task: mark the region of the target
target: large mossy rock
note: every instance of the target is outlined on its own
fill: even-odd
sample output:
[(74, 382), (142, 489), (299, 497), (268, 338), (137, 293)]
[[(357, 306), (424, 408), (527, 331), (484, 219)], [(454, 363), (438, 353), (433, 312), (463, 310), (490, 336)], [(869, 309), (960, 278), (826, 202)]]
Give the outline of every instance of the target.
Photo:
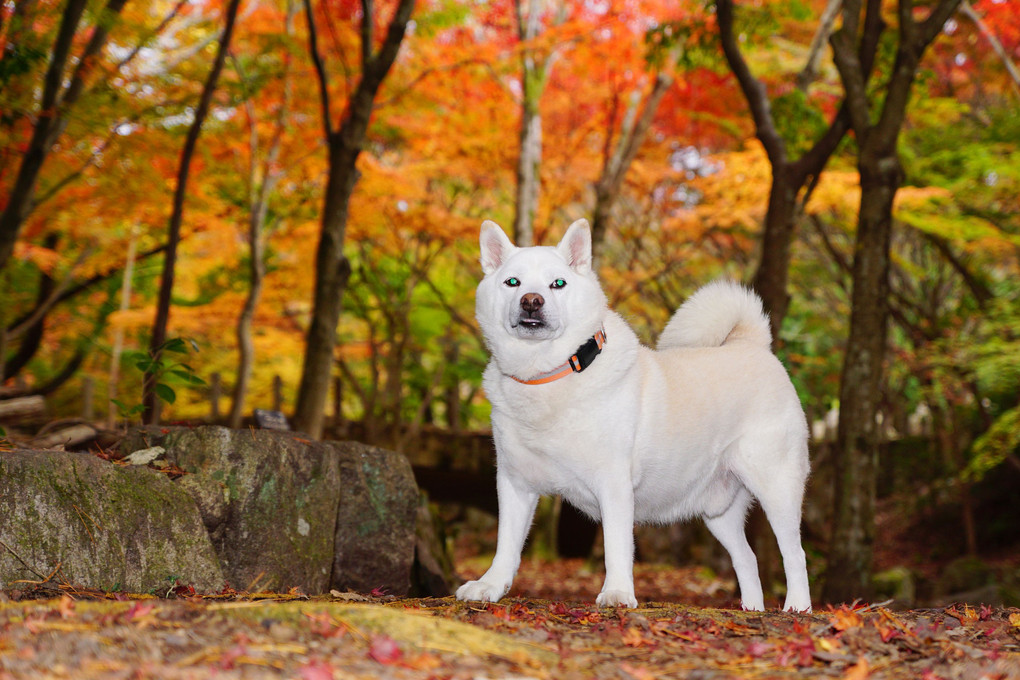
[(41, 581), (52, 574), (51, 584), (67, 583), (111, 591), (164, 592), (177, 584), (189, 584), (202, 591), (219, 590), (225, 584), (217, 557), (195, 505), (188, 494), (159, 472), (143, 467), (120, 467), (90, 455), (69, 452), (16, 450), (0, 452), (0, 581), (0, 588), (18, 588), (18, 581)]
[(400, 454), (351, 442), (315, 442), (294, 433), (265, 430), (233, 430), (207, 425), (193, 429), (152, 427), (134, 429), (121, 447), (126, 453), (155, 446), (164, 447), (167, 460), (190, 473), (178, 482), (194, 498), (222, 563), (225, 578), (234, 588), (281, 590), (295, 587), (307, 593), (323, 593), (333, 589), (367, 591), (378, 589), (400, 596), (408, 593), (414, 552), (415, 521), (418, 493), (408, 460)]
[(395, 595), (406, 595), (411, 587), (411, 569), (415, 553), (416, 519), (419, 502), (418, 491), (409, 461), (401, 454), (352, 442), (327, 442), (337, 458), (340, 474), (340, 495), (337, 517), (331, 587), (338, 590), (382, 591)]

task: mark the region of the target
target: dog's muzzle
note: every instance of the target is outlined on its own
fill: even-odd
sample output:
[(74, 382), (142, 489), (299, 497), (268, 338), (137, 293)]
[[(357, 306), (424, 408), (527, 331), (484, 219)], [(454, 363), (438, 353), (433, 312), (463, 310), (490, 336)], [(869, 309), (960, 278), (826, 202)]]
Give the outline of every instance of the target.
[(543, 309), (545, 302), (544, 298), (538, 293), (525, 293), (520, 300), (520, 315), (518, 318), (518, 324), (527, 328), (540, 328), (546, 325), (543, 313)]

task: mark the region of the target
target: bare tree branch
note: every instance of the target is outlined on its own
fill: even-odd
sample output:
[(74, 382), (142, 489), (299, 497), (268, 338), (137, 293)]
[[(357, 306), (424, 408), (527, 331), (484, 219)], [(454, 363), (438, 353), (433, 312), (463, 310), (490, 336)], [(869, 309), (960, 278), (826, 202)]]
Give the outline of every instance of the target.
[(770, 103), (765, 85), (753, 75), (739, 48), (734, 31), (734, 0), (717, 0), (716, 4), (719, 32), (723, 51), (727, 62), (734, 74), (749, 106), (756, 128), (756, 135), (762, 143), (772, 164), (785, 164), (787, 159), (786, 146), (774, 124)]
[(819, 24), (811, 43), (807, 60), (803, 69), (796, 77), (796, 87), (802, 91), (806, 91), (811, 83), (818, 77), (819, 65), (823, 49), (828, 43), (843, 0), (828, 0), (820, 18)]
[(333, 134), (331, 109), (332, 109), (327, 77), (323, 60), (319, 51), (317, 26), (314, 16), (311, 0), (303, 0), (307, 25), (309, 45), (309, 52), (312, 59), (320, 92), (321, 112), (325, 136), (329, 138)]

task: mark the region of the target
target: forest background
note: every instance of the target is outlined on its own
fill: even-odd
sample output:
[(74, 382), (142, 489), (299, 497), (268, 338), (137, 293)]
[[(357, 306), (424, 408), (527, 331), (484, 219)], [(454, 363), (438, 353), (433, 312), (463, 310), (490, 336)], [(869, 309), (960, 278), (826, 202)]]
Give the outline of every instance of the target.
[[(875, 545), (876, 499), (896, 492), (911, 500), (905, 514), (951, 508), (952, 550), (975, 554), (1017, 545), (1015, 502), (983, 504), (988, 485), (1014, 484), (1020, 470), (1020, 145), (1020, 9), (1015, 0), (900, 2), (816, 0), (583, 2), (418, 0), (245, 1), (8, 0), (0, 9), (0, 388), (4, 397), (45, 394), (51, 418), (81, 414), (84, 377), (93, 378), (98, 415), (117, 428), (132, 420), (208, 420), (214, 374), (233, 395), (225, 422), (242, 426), (254, 408), (280, 406), (305, 430), (322, 437), (354, 422), (361, 437), (409, 450), (428, 428), (462, 432), (487, 428), (488, 407), (479, 385), (487, 354), (473, 317), (479, 223), (494, 218), (521, 243), (551, 243), (577, 217), (593, 221), (600, 273), (611, 302), (650, 343), (675, 308), (699, 285), (723, 275), (755, 285), (773, 314), (777, 352), (789, 369), (816, 433), (816, 483), (833, 485), (820, 544), (847, 545), (848, 554), (829, 553), (833, 601), (866, 590)], [(325, 399), (334, 378), (343, 398)]]

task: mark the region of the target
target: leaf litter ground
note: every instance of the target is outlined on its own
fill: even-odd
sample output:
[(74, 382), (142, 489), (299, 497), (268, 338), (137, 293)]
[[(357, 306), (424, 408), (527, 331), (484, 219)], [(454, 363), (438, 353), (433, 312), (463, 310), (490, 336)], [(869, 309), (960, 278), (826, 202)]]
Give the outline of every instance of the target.
[[(298, 593), (193, 595), (181, 587), (169, 598), (85, 592), (66, 586), (0, 593), (0, 678), (298, 678), (304, 680), (389, 679), (548, 679), (783, 678), (828, 677), (852, 680), (867, 678), (1020, 678), (1020, 610), (961, 603), (947, 608), (894, 611), (882, 606), (824, 608), (811, 614), (752, 613), (733, 608), (732, 584), (716, 581), (695, 570), (667, 569), (640, 565), (636, 574), (639, 594), (655, 598), (635, 610), (599, 609), (593, 603), (600, 575), (587, 572), (581, 562), (526, 563), (512, 596), (498, 604), (464, 604), (448, 598), (403, 599), (342, 594), (312, 599)], [(529, 590), (540, 597), (522, 597)]]

